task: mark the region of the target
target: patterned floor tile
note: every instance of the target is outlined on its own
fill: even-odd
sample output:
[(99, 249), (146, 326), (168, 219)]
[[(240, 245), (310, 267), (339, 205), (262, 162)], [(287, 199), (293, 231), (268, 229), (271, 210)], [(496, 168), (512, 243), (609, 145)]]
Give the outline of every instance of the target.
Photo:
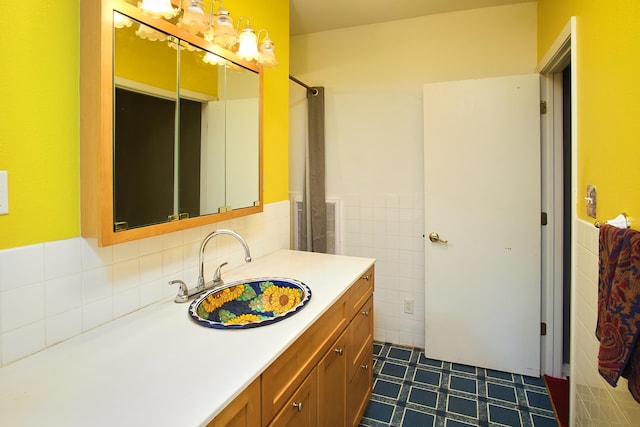
[(543, 379), (529, 377), (427, 358), (422, 349), (394, 345), (377, 341), (374, 345), (374, 388), (372, 397), (361, 422), (361, 427), (467, 427), (472, 426), (495, 427), (499, 426), (558, 427)]

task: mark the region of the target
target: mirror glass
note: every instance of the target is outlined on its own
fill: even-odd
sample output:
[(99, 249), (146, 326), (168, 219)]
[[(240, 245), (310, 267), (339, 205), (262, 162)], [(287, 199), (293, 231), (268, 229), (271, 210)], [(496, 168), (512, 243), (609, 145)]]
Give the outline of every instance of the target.
[(119, 26), (114, 18), (114, 132), (113, 136), (114, 218), (116, 231), (217, 213), (252, 206), (259, 200), (259, 74), (223, 59), (185, 41), (131, 19), (131, 24)]

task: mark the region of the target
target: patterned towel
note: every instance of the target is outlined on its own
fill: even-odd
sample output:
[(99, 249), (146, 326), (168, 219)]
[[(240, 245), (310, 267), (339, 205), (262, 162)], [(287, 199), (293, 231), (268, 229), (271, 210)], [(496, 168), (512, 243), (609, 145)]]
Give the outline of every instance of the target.
[(614, 387), (620, 376), (628, 379), (629, 389), (636, 401), (640, 402), (640, 341), (638, 337), (640, 330), (640, 232), (629, 229), (621, 229), (608, 225), (602, 225), (599, 234), (599, 258), (598, 307), (598, 317), (596, 329), (596, 336), (600, 342), (598, 361), (599, 373)]

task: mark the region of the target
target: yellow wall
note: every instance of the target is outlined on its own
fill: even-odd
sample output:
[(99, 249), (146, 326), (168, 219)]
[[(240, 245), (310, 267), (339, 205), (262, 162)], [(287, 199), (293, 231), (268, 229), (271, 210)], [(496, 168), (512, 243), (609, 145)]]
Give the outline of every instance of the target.
[[(80, 233), (79, 133), (79, 0), (68, 0), (61, 2), (39, 2), (35, 8), (33, 2), (9, 2), (0, 15), (0, 37), (4, 49), (0, 74), (0, 169), (9, 171), (9, 215), (0, 215), (0, 249), (77, 237)], [(233, 5), (226, 5), (234, 17), (249, 15), (253, 29), (267, 28), (274, 43), (280, 66), (265, 72), (264, 105), (264, 202), (271, 203), (288, 199), (288, 111), (289, 1), (256, 2), (251, 0), (234, 0)]]
[(578, 201), (577, 210), (580, 218), (590, 220), (586, 215), (584, 196), (587, 184), (597, 185), (597, 218), (603, 220), (612, 218), (621, 212), (626, 212), (634, 222), (633, 228), (640, 228), (640, 144), (637, 139), (640, 134), (640, 87), (638, 80), (640, 72), (640, 3), (636, 0), (618, 0), (610, 2), (587, 0), (538, 0), (538, 59), (542, 57), (572, 15), (576, 16), (578, 61), (577, 66), (578, 124)]
[(4, 50), (0, 71), (0, 169), (9, 171), (9, 215), (0, 216), (0, 249), (78, 236), (80, 231), (79, 174), (79, 123), (78, 119), (79, 99), (79, 0), (60, 2), (40, 2), (36, 8), (32, 2), (9, 2), (0, 15), (0, 38)]

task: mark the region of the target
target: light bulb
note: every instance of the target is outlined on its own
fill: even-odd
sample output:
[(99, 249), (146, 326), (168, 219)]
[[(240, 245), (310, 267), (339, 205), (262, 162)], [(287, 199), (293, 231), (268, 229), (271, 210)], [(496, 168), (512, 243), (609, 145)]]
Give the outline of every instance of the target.
[(247, 25), (242, 31), (238, 39), (239, 45), (237, 54), (241, 59), (254, 60), (258, 59), (260, 55), (258, 51), (257, 40), (256, 34), (251, 27)]

